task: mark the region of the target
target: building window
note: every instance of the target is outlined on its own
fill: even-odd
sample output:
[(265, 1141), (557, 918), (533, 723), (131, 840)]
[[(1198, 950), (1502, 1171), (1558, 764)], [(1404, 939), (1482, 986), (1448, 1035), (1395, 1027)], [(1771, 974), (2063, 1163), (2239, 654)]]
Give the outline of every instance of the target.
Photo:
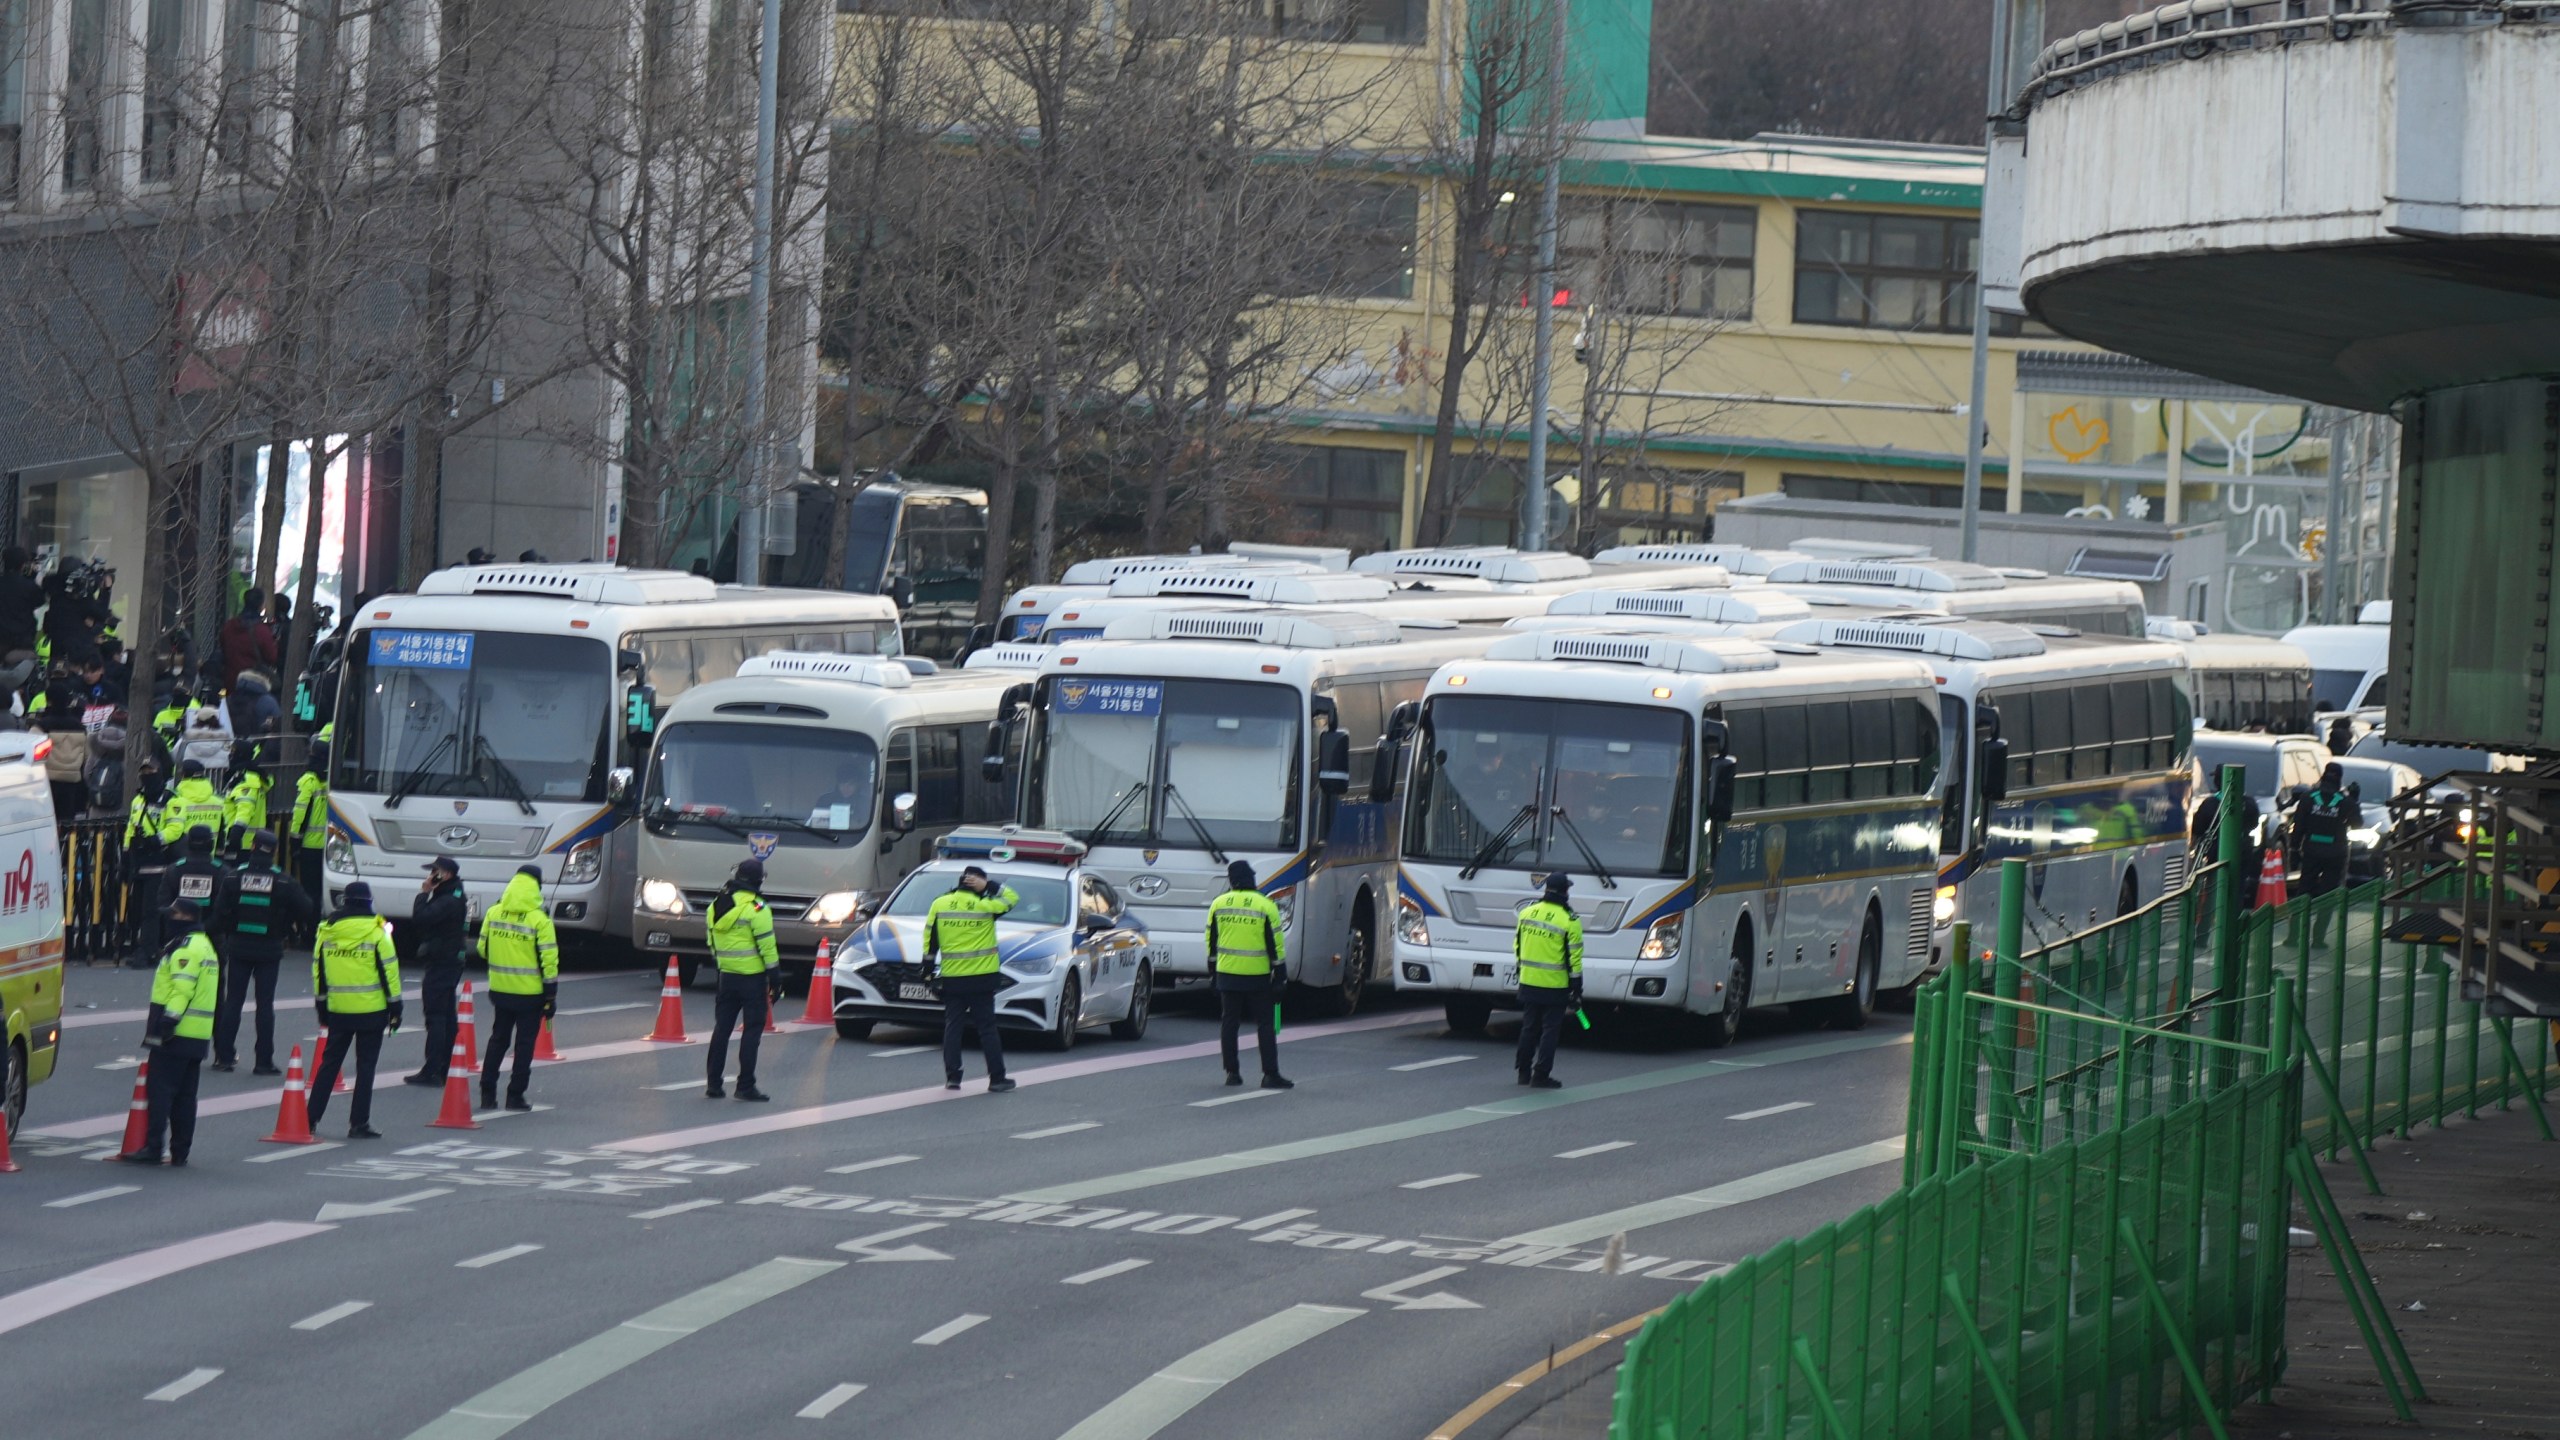
[(24, 13), (29, 0), (0, 0), (0, 203), (14, 202), (19, 192), (24, 116), (25, 46), (32, 34)]
[(1287, 293), (1345, 298), (1407, 298), (1411, 297), (1418, 224), (1418, 189), (1391, 183), (1347, 183), (1328, 187), (1317, 196), (1317, 232), (1325, 242), (1304, 264)]
[(713, 113), (746, 109), (754, 104), (759, 83), (756, 50), (760, 37), (760, 9), (743, 0), (713, 0), (708, 23), (706, 54), (708, 100)]
[(1427, 0), (1274, 0), (1272, 11), (1276, 30), (1288, 34), (1302, 34), (1339, 43), (1419, 44), (1426, 36)]
[(228, 168), (244, 171), (251, 167), (253, 145), (257, 137), (259, 67), (263, 56), (260, 9), (264, 0), (228, 0), (223, 9), (220, 106), (217, 122), (217, 151)]
[(108, 0), (70, 0), (66, 18), (67, 59), (62, 100), (63, 127), (62, 186), (68, 192), (84, 192), (95, 187), (104, 136), (104, 115), (108, 33)]
[(1516, 460), (1480, 453), (1454, 457), (1456, 508), (1443, 543), (1450, 545), (1516, 545), (1521, 521), (1522, 486)]
[(1657, 203), (1631, 199), (1577, 199), (1569, 202), (1558, 230), (1558, 282), (1573, 304), (1594, 303), (1623, 312), (1746, 319), (1751, 311), (1756, 214), (1752, 207)]
[(1299, 537), (1324, 540), (1364, 551), (1394, 547), (1400, 535), (1404, 485), (1404, 455), (1398, 451), (1325, 446), (1287, 447), (1289, 468), (1281, 481), (1282, 523)]
[(373, 20), (365, 71), (365, 122), (369, 152), (378, 157), (392, 156), (398, 149), (402, 112), (412, 98), (404, 92), (415, 78), (412, 26), (416, 23), (409, 5), (400, 0), (386, 0)]
[(1656, 472), (1602, 476), (1599, 485), (1594, 544), (1597, 548), (1619, 545), (1693, 542), (1713, 539), (1713, 508), (1723, 500), (1742, 493), (1743, 477), (1729, 472)]
[[(1959, 482), (1890, 481), (1789, 473), (1781, 476), (1782, 491), (1790, 497), (1811, 500), (1954, 509), (1961, 508), (1963, 492)], [(2024, 513), (2058, 515), (2085, 503), (2080, 490), (2044, 490), (2031, 485), (2024, 492), (2022, 506)], [(1985, 510), (2005, 509), (2005, 481), (1986, 478), (1983, 494)]]
[(143, 58), (144, 82), (139, 163), (141, 181), (160, 184), (174, 178), (181, 116), (178, 97), (184, 26), (183, 0), (147, 0)]
[(1799, 323), (1942, 332), (1970, 331), (1978, 246), (1977, 220), (1808, 210), (1799, 212), (1796, 257), (1794, 319)]

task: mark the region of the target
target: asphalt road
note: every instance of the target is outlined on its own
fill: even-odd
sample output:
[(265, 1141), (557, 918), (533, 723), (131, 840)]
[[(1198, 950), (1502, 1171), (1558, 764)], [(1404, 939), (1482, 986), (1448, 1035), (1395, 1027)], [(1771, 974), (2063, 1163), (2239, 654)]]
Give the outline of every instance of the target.
[[(18, 1175), (0, 1177), (0, 1433), (29, 1440), (137, 1434), (156, 1422), (258, 1437), (603, 1437), (867, 1434), (957, 1440), (1113, 1440), (1211, 1435), (1417, 1437), (1546, 1352), (1659, 1305), (1720, 1266), (1884, 1196), (1896, 1182), (1907, 1089), (1908, 1017), (1885, 1014), (1854, 1035), (1768, 1021), (1720, 1053), (1600, 1030), (1570, 1040), (1553, 1093), (1513, 1084), (1507, 1022), (1483, 1040), (1450, 1038), (1436, 1010), (1386, 1001), (1345, 1022), (1292, 1022), (1282, 1045), (1292, 1093), (1222, 1087), (1212, 1018), (1176, 999), (1136, 1044), (1092, 1034), (1066, 1055), (1015, 1048), (1016, 1093), (987, 1096), (973, 1051), (967, 1089), (944, 1092), (928, 1034), (885, 1027), (863, 1043), (797, 1024), (764, 1041), (765, 1106), (707, 1099), (700, 1090), (709, 996), (688, 996), (689, 1045), (646, 1044), (659, 977), (633, 972), (572, 977), (556, 1029), (566, 1060), (537, 1068), (531, 1114), (485, 1116), (479, 1131), (432, 1129), (438, 1095), (395, 1083), (419, 1058), (414, 1031), (387, 1045), (373, 1141), (346, 1143), (341, 1096), (311, 1148), (261, 1143), (275, 1121), (275, 1081), (212, 1074), (192, 1167), (150, 1171), (111, 1163), (133, 1081), (144, 975), (73, 967), (63, 1068), (32, 1096)], [(311, 1029), (304, 999), (281, 1007), (289, 1034)]]

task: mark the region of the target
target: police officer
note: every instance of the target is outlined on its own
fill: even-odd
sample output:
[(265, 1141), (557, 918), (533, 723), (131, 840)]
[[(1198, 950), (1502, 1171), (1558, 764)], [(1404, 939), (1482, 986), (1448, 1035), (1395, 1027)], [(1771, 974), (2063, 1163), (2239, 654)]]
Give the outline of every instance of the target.
[(1551, 872), (1545, 879), (1542, 899), (1519, 912), (1514, 930), (1519, 1000), (1524, 1014), (1514, 1061), (1519, 1083), (1541, 1089), (1563, 1088), (1550, 1074), (1565, 1015), (1580, 1006), (1584, 948), (1583, 926), (1569, 906), (1570, 879), (1562, 872)]
[(1019, 895), (1009, 886), (992, 886), (986, 870), (974, 865), (964, 868), (958, 886), (931, 902), (924, 926), (925, 958), (929, 977), (938, 973), (945, 1013), (943, 1055), (947, 1090), (958, 1090), (961, 1082), (961, 1040), (963, 1029), (974, 1025), (989, 1076), (989, 1093), (1006, 1093), (1016, 1086), (1006, 1075), (993, 998), (1001, 985), (996, 920), (1019, 903)]
[(1277, 905), (1260, 891), (1251, 864), (1238, 859), (1228, 864), (1228, 889), (1211, 901), (1206, 930), (1207, 947), (1214, 965), (1221, 1018), (1221, 1052), (1227, 1086), (1242, 1085), (1237, 1041), (1241, 1022), (1249, 1009), (1254, 1017), (1263, 1088), (1281, 1090), (1295, 1088), (1278, 1071), (1274, 1004), (1286, 977), (1280, 933), (1281, 918)]
[(185, 831), (179, 853), (163, 868), (158, 906), (164, 914), (169, 903), (177, 898), (196, 902), (201, 914), (210, 908), (223, 868), (213, 853), (213, 830), (199, 824)]
[[(2344, 879), (2352, 826), (2360, 816), (2360, 788), (2344, 782), (2342, 767), (2333, 762), (2326, 766), (2317, 785), (2294, 800), (2288, 823), (2299, 859), (2302, 895), (2322, 896), (2339, 888)], [(2326, 933), (2326, 914), (2314, 911), (2314, 939)]]
[(309, 1118), (314, 1128), (320, 1123), (348, 1050), (354, 1048), (357, 1064), (347, 1136), (351, 1139), (380, 1138), (368, 1123), (375, 1075), (384, 1034), (398, 1029), (403, 1018), (398, 956), (386, 924), (374, 911), (370, 884), (356, 880), (343, 889), (340, 907), (318, 928), (312, 970), (315, 1003), (326, 1031), (326, 1044), (308, 1090)]
[(445, 1084), (458, 1029), (457, 992), (463, 976), (468, 946), (468, 904), (454, 857), (439, 855), (430, 862), (412, 911), (413, 959), (421, 968), (421, 997), (426, 1049), (420, 1070), (403, 1078), (403, 1084), (433, 1087)]
[(144, 1044), (152, 1049), (145, 1081), (147, 1112), (145, 1137), (139, 1149), (118, 1159), (142, 1165), (160, 1165), (165, 1137), (169, 1164), (186, 1165), (194, 1137), (200, 1070), (213, 1036), (223, 968), (215, 947), (202, 928), (202, 910), (195, 901), (181, 899), (168, 905), (166, 919), (175, 938), (162, 952), (153, 982)]
[(193, 828), (204, 827), (209, 837), (218, 835), (224, 822), (225, 804), (223, 797), (214, 789), (203, 762), (192, 758), (179, 761), (178, 779), (162, 809), (160, 837), (165, 844), (177, 842)]
[(330, 751), (326, 742), (315, 740), (311, 745), (306, 771), (297, 779), (295, 799), (287, 834), (294, 849), (292, 869), (308, 891), (318, 895), (322, 876), (322, 857), (327, 838), (328, 786), (325, 779)]
[(160, 839), (162, 811), (167, 795), (166, 773), (157, 756), (146, 756), (137, 792), (128, 806), (128, 823), (123, 832), (122, 862), (125, 882), (125, 913), (135, 918), (135, 946), (128, 964), (138, 968), (154, 964), (160, 933), (158, 906), (167, 860), (167, 848)]
[(740, 862), (722, 891), (706, 907), (707, 935), (719, 973), (714, 1023), (707, 1058), (707, 1098), (721, 1098), (730, 1034), (743, 1017), (736, 1096), (741, 1101), (764, 1102), (771, 1098), (756, 1087), (756, 1069), (761, 1036), (771, 1002), (778, 997), (781, 983), (772, 916), (759, 893), (765, 877), (762, 862), (751, 858)]
[(316, 906), (297, 881), (276, 869), (277, 836), (263, 827), (249, 832), (241, 865), (218, 876), (209, 925), (223, 955), (225, 983), (214, 1034), (214, 1071), (230, 1072), (236, 1068), (236, 1038), (243, 1008), (253, 988), (256, 1000), (254, 1075), (279, 1075), (274, 1062), (274, 996), (286, 937), (305, 932), (316, 920)]
[(556, 1007), (558, 948), (555, 925), (543, 908), (538, 867), (521, 866), (482, 921), (478, 948), (488, 967), (492, 1020), (480, 1070), (480, 1107), (496, 1109), (498, 1072), (512, 1048), (514, 1058), (504, 1106), (513, 1111), (530, 1110), (529, 1080), (541, 1023)]
[(244, 742), (234, 746), (231, 758), (232, 781), (223, 796), (223, 821), (225, 828), (226, 850), (236, 853), (244, 845), (247, 832), (266, 826), (268, 819), (268, 798), (272, 782), (257, 766), (259, 755), (258, 746)]

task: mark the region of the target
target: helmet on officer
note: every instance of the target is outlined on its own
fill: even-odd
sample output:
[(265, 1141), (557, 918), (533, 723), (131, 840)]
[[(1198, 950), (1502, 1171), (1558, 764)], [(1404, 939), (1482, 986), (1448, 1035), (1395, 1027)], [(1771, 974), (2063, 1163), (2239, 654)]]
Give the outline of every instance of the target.
[(207, 770), (201, 760), (191, 756), (180, 760), (178, 773), (181, 779), (199, 779), (207, 776)]
[(369, 883), (359, 880), (346, 885), (340, 895), (343, 909), (350, 914), (372, 914), (373, 894)]

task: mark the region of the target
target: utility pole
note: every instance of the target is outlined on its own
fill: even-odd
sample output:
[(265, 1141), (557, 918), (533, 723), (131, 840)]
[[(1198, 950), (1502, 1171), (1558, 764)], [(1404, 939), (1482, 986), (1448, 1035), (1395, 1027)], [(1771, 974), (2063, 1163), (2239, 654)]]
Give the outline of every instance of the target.
[(769, 327), (772, 282), (781, 0), (762, 0), (755, 166), (752, 205), (747, 371), (745, 383), (746, 475), (739, 511), (736, 580), (741, 585), (761, 584), (768, 488), (767, 478), (770, 441), (767, 411)]
[[(1981, 273), (1978, 223), (1972, 314), (1969, 399), (1962, 501), (1960, 559), (1973, 563), (1978, 557), (1987, 392), (1989, 310)], [(2014, 52), (2012, 0), (1993, 0), (1992, 34), (1988, 60), (1984, 136), (1984, 186), (1982, 215), (1989, 216), (1990, 160), (1996, 117), (2008, 105), (2010, 59)], [(2011, 455), (2006, 460), (2012, 468), (2022, 464), (2021, 456)]]
[(1535, 306), (1530, 436), (1526, 475), (1526, 500), (1521, 549), (1534, 551), (1548, 548), (1548, 408), (1552, 383), (1554, 286), (1558, 220), (1562, 126), (1563, 61), (1569, 0), (1549, 0), (1549, 50), (1544, 88), (1546, 154), (1537, 225), (1536, 278), (1532, 293)]
[(1603, 361), (1601, 333), (1595, 305), (1586, 305), (1583, 319), (1573, 343), (1575, 359), (1583, 368), (1577, 447), (1578, 492), (1575, 546), (1577, 550), (1593, 543), (1597, 527), (1599, 473), (1597, 406), (1600, 399)]

